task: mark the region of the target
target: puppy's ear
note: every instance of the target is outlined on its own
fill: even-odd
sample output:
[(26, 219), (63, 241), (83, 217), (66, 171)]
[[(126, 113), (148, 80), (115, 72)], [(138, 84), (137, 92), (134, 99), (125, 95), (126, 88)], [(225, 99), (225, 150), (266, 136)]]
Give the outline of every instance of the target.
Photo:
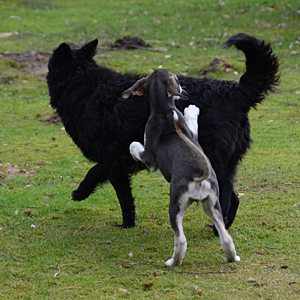
[(142, 77), (144, 78), (139, 79), (134, 85), (122, 93), (122, 99), (127, 99), (131, 94), (134, 95), (140, 96), (144, 95), (146, 87), (147, 79), (147, 77)]
[(92, 58), (96, 55), (98, 42), (98, 39), (94, 39), (94, 40), (86, 44), (80, 49), (87, 58)]
[(179, 99), (181, 95), (180, 86), (178, 82), (176, 82), (175, 78), (173, 76), (169, 76), (167, 79), (167, 93), (169, 98), (173, 97), (177, 97), (174, 99), (178, 100)]

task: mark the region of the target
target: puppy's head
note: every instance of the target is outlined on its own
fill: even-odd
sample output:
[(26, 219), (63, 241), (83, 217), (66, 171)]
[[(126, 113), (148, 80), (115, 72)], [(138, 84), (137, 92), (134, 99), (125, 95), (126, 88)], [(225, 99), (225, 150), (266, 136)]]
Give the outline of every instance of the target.
[(157, 69), (148, 76), (140, 79), (131, 87), (125, 91), (122, 95), (122, 99), (127, 99), (131, 94), (134, 95), (141, 96), (145, 94), (149, 94), (151, 88), (157, 88), (158, 82), (162, 83), (165, 87), (166, 92), (168, 97), (177, 100), (182, 96), (182, 89), (179, 83), (177, 76), (171, 72), (167, 70), (161, 69)]

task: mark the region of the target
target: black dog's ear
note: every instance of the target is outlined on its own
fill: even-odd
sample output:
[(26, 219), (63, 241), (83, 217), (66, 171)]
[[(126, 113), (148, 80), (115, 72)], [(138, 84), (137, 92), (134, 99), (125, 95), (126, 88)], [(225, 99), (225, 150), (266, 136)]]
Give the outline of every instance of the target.
[(67, 64), (69, 64), (72, 59), (72, 54), (71, 49), (69, 45), (65, 43), (61, 43), (58, 48), (53, 51), (53, 54), (49, 60), (48, 67), (49, 71), (55, 66), (61, 66)]
[(71, 49), (69, 45), (65, 43), (61, 43), (63, 44), (60, 44), (58, 48), (54, 50), (53, 55), (54, 53), (54, 56), (63, 58), (67, 59), (65, 58), (71, 57)]
[(181, 96), (181, 92), (179, 87), (180, 87), (178, 82), (176, 82), (175, 78), (173, 76), (169, 76), (167, 79), (167, 93), (169, 98), (173, 97), (177, 97), (173, 99), (175, 99), (178, 100)]
[(87, 58), (92, 58), (96, 55), (98, 42), (98, 39), (94, 39), (94, 40), (86, 44), (80, 49)]
[(139, 79), (134, 85), (122, 93), (122, 99), (127, 99), (131, 94), (135, 95), (140, 96), (144, 95), (146, 87), (147, 79), (147, 77), (142, 77), (144, 78)]

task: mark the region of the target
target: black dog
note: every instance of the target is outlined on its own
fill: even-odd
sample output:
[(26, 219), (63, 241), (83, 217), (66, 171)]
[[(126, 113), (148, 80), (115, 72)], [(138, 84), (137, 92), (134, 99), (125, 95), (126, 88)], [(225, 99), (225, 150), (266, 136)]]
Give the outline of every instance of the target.
[[(130, 146), (130, 152), (133, 158), (143, 162), (151, 171), (155, 171), (158, 167), (170, 185), (170, 202), (169, 211), (170, 221), (175, 234), (175, 243), (173, 256), (165, 264), (169, 266), (176, 266), (181, 264), (187, 248), (187, 243), (182, 224), (185, 211), (194, 201), (202, 201), (204, 210), (213, 222), (219, 234), (222, 247), (227, 261), (240, 261), (240, 257), (236, 255), (235, 247), (232, 239), (225, 228), (219, 201), (219, 189), (215, 173), (211, 166), (209, 161), (197, 141), (198, 135), (197, 119), (199, 114), (199, 108), (193, 105), (185, 109), (185, 117), (176, 109), (174, 100), (179, 100), (182, 89), (175, 74), (163, 69), (158, 69), (147, 77), (140, 79), (130, 88), (123, 93), (122, 98), (127, 99), (131, 93), (141, 96), (148, 93), (150, 104), (150, 115), (145, 128), (145, 137), (144, 146), (138, 142), (132, 142)], [(190, 129), (187, 120), (192, 124)], [(195, 116), (192, 121), (190, 116)]]
[[(149, 108), (149, 101), (140, 97), (132, 96), (125, 101), (120, 100), (121, 93), (143, 76), (128, 74), (121, 74), (107, 68), (97, 65), (93, 58), (96, 52), (98, 41), (94, 40), (78, 50), (73, 50), (65, 43), (61, 44), (53, 53), (49, 60), (47, 82), (51, 99), (51, 105), (56, 109), (62, 120), (67, 132), (87, 158), (97, 163), (88, 173), (77, 189), (71, 194), (74, 200), (85, 200), (100, 185), (107, 181), (111, 182), (115, 189), (120, 202), (123, 216), (123, 228), (135, 226), (135, 209), (130, 184), (131, 175), (146, 167), (142, 163), (134, 161), (129, 152), (129, 146), (131, 142), (136, 141), (143, 142), (144, 128), (150, 113)], [(220, 202), (227, 229), (232, 224), (239, 204), (239, 200), (233, 189), (233, 182), (238, 164), (250, 146), (251, 142), (248, 115), (250, 108), (261, 102), (265, 96), (278, 82), (278, 60), (272, 52), (271, 46), (251, 36), (241, 33), (229, 38), (225, 43), (227, 47), (234, 46), (245, 53), (246, 59), (246, 71), (239, 82), (214, 80), (206, 78), (201, 79), (178, 76), (179, 82), (189, 93), (189, 101), (177, 100), (177, 106), (181, 112), (192, 103), (201, 109), (199, 140), (217, 175), (220, 191)]]

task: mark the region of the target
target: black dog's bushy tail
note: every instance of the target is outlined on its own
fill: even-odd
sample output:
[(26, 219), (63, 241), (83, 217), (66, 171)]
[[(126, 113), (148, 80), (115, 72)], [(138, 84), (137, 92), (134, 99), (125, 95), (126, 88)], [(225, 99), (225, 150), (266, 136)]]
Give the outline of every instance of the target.
[(229, 38), (224, 44), (226, 48), (233, 46), (244, 52), (246, 59), (246, 71), (240, 79), (239, 84), (243, 89), (247, 89), (250, 94), (248, 98), (251, 103), (247, 105), (254, 107), (264, 99), (265, 95), (274, 90), (274, 87), (278, 85), (280, 77), (278, 73), (279, 64), (278, 59), (272, 51), (271, 45), (267, 44), (263, 41), (243, 33), (239, 33)]

